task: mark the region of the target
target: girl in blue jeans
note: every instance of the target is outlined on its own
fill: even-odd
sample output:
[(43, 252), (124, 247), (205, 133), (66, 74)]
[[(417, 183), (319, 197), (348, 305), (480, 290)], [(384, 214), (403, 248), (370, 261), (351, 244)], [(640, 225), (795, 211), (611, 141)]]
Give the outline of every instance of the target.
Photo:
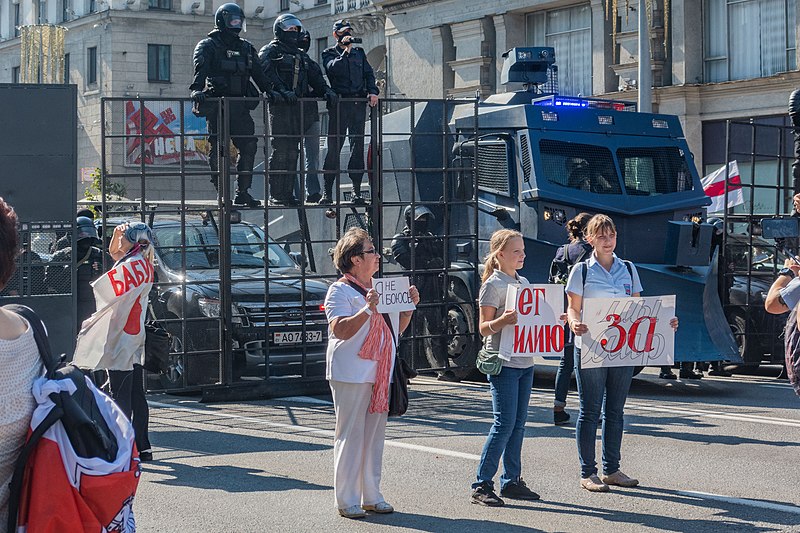
[[(527, 487), (521, 476), (521, 452), (533, 379), (533, 357), (514, 357), (509, 361), (503, 361), (501, 373), (494, 376), (488, 376), (492, 397), (494, 421), (483, 449), (471, 498), (472, 503), (490, 506), (501, 506), (505, 502), (494, 493), (493, 477), (497, 472), (501, 456), (503, 460), (504, 471), (500, 479), (502, 497), (536, 501), (540, 496)], [(505, 296), (509, 284), (527, 283), (526, 279), (516, 273), (523, 267), (525, 257), (524, 243), (520, 232), (504, 229), (493, 233), (490, 242), (490, 252), (487, 256), (479, 298), (480, 314), (480, 330), (486, 349), (495, 351), (499, 349), (503, 328), (517, 323), (517, 312), (512, 309), (505, 309)]]
[[(618, 258), (614, 253), (617, 235), (613, 221), (607, 215), (597, 214), (586, 225), (586, 238), (593, 248), (592, 256), (586, 261), (584, 282), (584, 269), (580, 267), (573, 268), (567, 283), (568, 308), (567, 313), (569, 326), (575, 335), (575, 364), (580, 404), (580, 409), (576, 429), (576, 437), (581, 468), (581, 487), (592, 492), (608, 492), (610, 485), (633, 487), (638, 485), (638, 480), (629, 477), (620, 470), (620, 451), (623, 432), (623, 410), (633, 375), (633, 367), (605, 367), (585, 369), (580, 368), (581, 336), (589, 330), (582, 320), (583, 298), (606, 298), (639, 297), (643, 289), (635, 266)], [(602, 415), (603, 477), (599, 478), (595, 458), (595, 448), (597, 427)], [(677, 329), (678, 319), (673, 317), (670, 322), (673, 329)]]

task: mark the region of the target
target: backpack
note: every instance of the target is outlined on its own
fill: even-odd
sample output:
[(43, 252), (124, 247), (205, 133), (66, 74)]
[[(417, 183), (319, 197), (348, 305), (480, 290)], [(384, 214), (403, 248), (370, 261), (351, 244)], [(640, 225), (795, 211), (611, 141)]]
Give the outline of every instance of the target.
[(577, 258), (570, 259), (569, 254), (570, 242), (561, 246), (562, 254), (562, 258), (558, 259), (558, 253), (551, 263), (549, 275), (549, 283), (566, 285), (571, 270), (574, 265), (583, 261), (583, 259), (591, 250), (587, 245), (583, 244), (583, 250)]
[(28, 436), (17, 461), (10, 486), (7, 530), (52, 533), (75, 530), (79, 523), (83, 531), (101, 531), (127, 533), (135, 531), (132, 504), (140, 474), (132, 426), (124, 414), (108, 396), (98, 390), (87, 376), (75, 366), (62, 366), (59, 358), (53, 357), (44, 324), (31, 309), (20, 305), (8, 305), (4, 308), (24, 317), (32, 329), (39, 353), (46, 370), (45, 376), (35, 380), (32, 390), (38, 404), (32, 416)]
[(800, 397), (800, 331), (797, 326), (797, 306), (790, 313), (787, 319), (784, 333), (785, 351), (785, 362), (787, 374), (790, 382), (796, 394)]

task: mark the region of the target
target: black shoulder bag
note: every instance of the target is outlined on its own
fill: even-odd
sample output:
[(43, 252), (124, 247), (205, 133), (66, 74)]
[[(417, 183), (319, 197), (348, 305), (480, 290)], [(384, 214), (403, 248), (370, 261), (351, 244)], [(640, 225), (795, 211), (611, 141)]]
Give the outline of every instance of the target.
[[(393, 417), (401, 416), (406, 413), (409, 401), (408, 392), (408, 381), (417, 376), (417, 372), (411, 368), (409, 364), (396, 353), (394, 360), (393, 379), (389, 386), (389, 409), (388, 416)], [(366, 297), (367, 292), (359, 285), (355, 284), (343, 277), (341, 281), (352, 287), (363, 296)], [(390, 317), (387, 313), (380, 313), (389, 328), (392, 335), (394, 337), (394, 332)]]

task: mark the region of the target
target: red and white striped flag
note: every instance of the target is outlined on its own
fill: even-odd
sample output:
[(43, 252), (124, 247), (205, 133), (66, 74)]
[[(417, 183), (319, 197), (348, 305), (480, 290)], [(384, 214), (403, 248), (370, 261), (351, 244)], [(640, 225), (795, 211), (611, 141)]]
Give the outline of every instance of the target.
[[(722, 166), (721, 168), (702, 178), (701, 182), (705, 193), (712, 200), (712, 204), (707, 208), (707, 213), (719, 213), (724, 212), (726, 167)], [(741, 181), (739, 173), (737, 161), (734, 160), (728, 164), (728, 202), (727, 207), (730, 208), (744, 203)]]

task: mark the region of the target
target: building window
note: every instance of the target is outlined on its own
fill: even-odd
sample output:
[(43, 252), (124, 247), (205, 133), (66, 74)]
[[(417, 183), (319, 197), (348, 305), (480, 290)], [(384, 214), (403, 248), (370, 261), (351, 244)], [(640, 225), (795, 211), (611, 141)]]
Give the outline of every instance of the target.
[(172, 0), (148, 0), (148, 9), (167, 10), (172, 10)]
[(20, 36), (20, 32), (19, 27), (21, 25), (20, 4), (16, 3), (14, 6), (14, 36), (16, 37)]
[(588, 4), (574, 7), (529, 14), (526, 21), (527, 31), (527, 41), (530, 46), (545, 46), (554, 47), (558, 66), (560, 93), (568, 95), (592, 95), (592, 89), (591, 8)]
[(87, 49), (87, 66), (86, 81), (87, 85), (92, 85), (97, 83), (97, 47), (91, 47)]
[(66, 53), (64, 57), (64, 83), (69, 85), (70, 81), (70, 54)]
[(170, 73), (171, 45), (148, 44), (148, 81), (155, 82), (170, 82)]
[(796, 0), (705, 0), (705, 41), (704, 46), (705, 82), (713, 82), (746, 79), (770, 76), (777, 73), (796, 69)]
[(319, 64), (324, 67), (322, 59), (322, 53), (328, 46), (328, 38), (326, 37), (316, 39), (317, 47), (317, 55)]
[(39, 0), (38, 9), (38, 23), (43, 24), (47, 23), (47, 4), (46, 0)]
[(288, 0), (280, 0), (280, 11), (288, 11), (290, 8), (290, 1)]
[(73, 12), (71, 6), (71, 0), (62, 0), (62, 7), (61, 20), (64, 22), (71, 20)]
[(16, 67), (12, 67), (12, 83), (19, 83), (20, 79), (20, 67), (18, 66)]
[(89, 0), (88, 11), (90, 13), (95, 13), (97, 10), (97, 0)]
[(315, 5), (323, 5), (328, 4), (328, 0), (315, 0)]

